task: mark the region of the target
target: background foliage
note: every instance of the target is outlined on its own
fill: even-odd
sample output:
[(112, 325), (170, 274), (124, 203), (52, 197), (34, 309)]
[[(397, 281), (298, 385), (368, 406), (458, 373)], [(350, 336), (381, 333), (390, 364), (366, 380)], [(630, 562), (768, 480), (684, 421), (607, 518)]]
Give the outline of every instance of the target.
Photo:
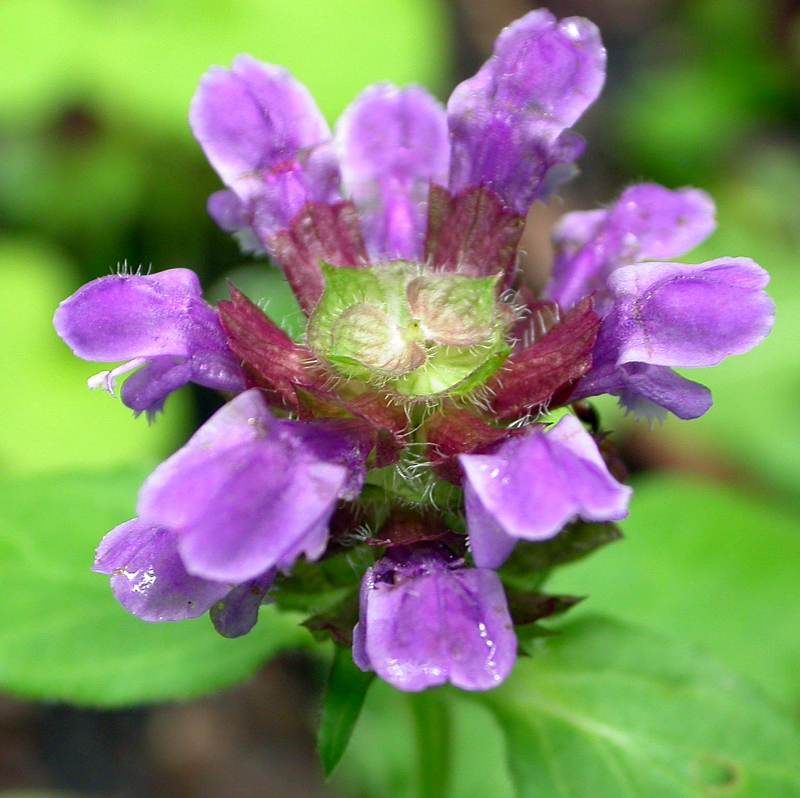
[[(227, 274), (278, 317), (296, 321), (296, 312), (267, 266), (246, 261), (205, 216), (205, 198), (217, 184), (188, 131), (185, 110), (200, 74), (212, 63), (227, 63), (240, 50), (287, 66), (309, 85), (331, 122), (366, 82), (421, 82), (442, 97), (481, 61), (500, 27), (532, 6), (522, 1), (318, 0), (169, 0), (4, 0), (0, 10), (0, 304), (4, 343), (0, 373), (0, 573), (5, 599), (0, 628), (0, 766), (0, 789), (112, 795), (507, 796), (800, 796), (800, 599), (796, 588), (800, 554), (800, 415), (795, 404), (800, 384), (800, 145), (800, 12), (792, 1), (558, 0), (548, 5), (559, 14), (584, 13), (600, 23), (609, 48), (610, 70), (606, 93), (581, 126), (590, 143), (581, 176), (557, 202), (535, 208), (525, 236), (530, 281), (541, 281), (549, 256), (545, 231), (565, 208), (596, 207), (639, 178), (702, 186), (718, 199), (720, 229), (691, 259), (750, 254), (772, 273), (779, 323), (764, 346), (699, 377), (713, 388), (716, 405), (704, 420), (646, 428), (622, 416), (612, 401), (601, 403), (601, 415), (630, 464), (637, 493), (622, 541), (558, 572), (549, 587), (589, 598), (559, 621), (557, 636), (533, 639), (509, 684), (485, 697), (440, 690), (410, 699), (335, 662), (332, 683), (322, 691), (332, 656), (328, 648), (309, 654), (312, 638), (295, 617), (266, 610), (254, 634), (235, 642), (215, 637), (207, 620), (153, 627), (127, 617), (89, 566), (99, 535), (132, 514), (137, 484), (154, 462), (177, 447), (213, 406), (213, 398), (187, 389), (169, 400), (165, 414), (151, 427), (106, 397), (83, 390), (93, 366), (75, 361), (49, 326), (56, 303), (79, 285), (124, 261), (160, 269), (184, 265), (199, 271), (211, 296), (221, 296)], [(331, 782), (322, 781), (343, 751), (365, 690), (367, 696), (349, 746)], [(216, 697), (189, 700), (251, 676), (251, 680)], [(31, 703), (28, 698), (105, 708), (100, 710)], [(321, 765), (312, 734), (322, 714)], [(122, 708), (164, 699), (181, 702), (142, 709)]]

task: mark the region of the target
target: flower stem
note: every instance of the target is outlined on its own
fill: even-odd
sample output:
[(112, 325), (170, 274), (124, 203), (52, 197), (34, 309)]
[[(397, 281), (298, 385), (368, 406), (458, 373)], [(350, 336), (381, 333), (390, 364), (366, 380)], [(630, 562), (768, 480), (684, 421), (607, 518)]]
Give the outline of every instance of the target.
[(418, 767), (418, 789), (417, 794), (419, 798), (443, 798), (447, 795), (450, 772), (451, 748), (451, 738), (450, 713), (445, 694), (439, 690), (428, 690), (424, 692), (409, 695), (417, 745)]

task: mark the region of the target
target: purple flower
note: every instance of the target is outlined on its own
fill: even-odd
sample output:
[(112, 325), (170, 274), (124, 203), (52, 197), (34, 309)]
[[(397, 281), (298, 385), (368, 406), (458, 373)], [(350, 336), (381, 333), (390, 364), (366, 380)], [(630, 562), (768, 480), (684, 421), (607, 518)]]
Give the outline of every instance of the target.
[(153, 275), (122, 274), (100, 278), (89, 283), (61, 303), (54, 317), (56, 331), (78, 357), (92, 361), (129, 361), (118, 367), (100, 373), (89, 379), (90, 388), (102, 387), (113, 394), (117, 378), (135, 371), (124, 383), (121, 394), (123, 402), (137, 413), (145, 412), (151, 417), (162, 408), (167, 395), (189, 382), (224, 391), (237, 392), (244, 389), (244, 378), (238, 362), (228, 348), (217, 312), (204, 301), (197, 276), (188, 269), (173, 269)]
[(105, 536), (98, 548), (93, 571), (110, 575), (112, 591), (120, 603), (130, 612), (143, 620), (151, 622), (177, 621), (195, 618), (210, 610), (216, 628), (226, 637), (236, 637), (247, 633), (256, 622), (258, 610), (273, 580), (275, 571), (271, 570), (257, 578), (237, 586), (202, 578), (188, 573), (179, 554), (177, 534), (167, 528), (151, 525), (137, 518), (115, 528)]
[(261, 63), (248, 56), (238, 56), (230, 70), (213, 67), (204, 77), (192, 103), (190, 117), (192, 128), (211, 163), (230, 190), (222, 200), (217, 194), (208, 208), (224, 228), (229, 230), (237, 218), (253, 225), (261, 238), (268, 238), (287, 225), (307, 201), (332, 202), (338, 197), (339, 170), (332, 147), (326, 145), (330, 138), (329, 128), (308, 91), (283, 68)]
[(365, 574), (361, 587), (359, 621), (354, 631), (353, 654), (356, 664), (363, 670), (374, 670), (380, 677), (401, 690), (417, 691), (447, 682), (466, 690), (485, 690), (495, 687), (509, 675), (516, 659), (517, 643), (500, 579), (493, 571), (482, 568), (468, 568), (442, 545), (420, 544), (415, 547), (395, 546)]
[(353, 499), (359, 494), (372, 441), (363, 426), (341, 421), (303, 423), (273, 419), (258, 389), (243, 392), (220, 410), (175, 455), (160, 466), (145, 483), (139, 495), (139, 516), (109, 532), (98, 547), (94, 570), (111, 576), (112, 590), (122, 606), (145, 621), (170, 621), (194, 618), (210, 610), (213, 623), (223, 636), (234, 637), (246, 633), (254, 625), (258, 610), (279, 568), (287, 571), (301, 554), (315, 560), (327, 545), (329, 519), (339, 499)]
[(714, 229), (714, 207), (709, 197), (697, 189), (668, 190), (653, 183), (629, 187), (609, 210), (569, 213), (561, 220), (554, 234), (557, 253), (553, 278), (545, 293), (565, 308), (591, 293), (595, 298), (595, 310), (605, 317), (593, 351), (592, 367), (573, 388), (571, 400), (607, 393), (618, 395), (624, 406), (644, 416), (660, 415), (665, 409), (684, 419), (702, 416), (711, 406), (710, 392), (703, 386), (679, 376), (670, 368), (712, 366), (730, 355), (744, 353), (762, 341), (770, 331), (774, 320), (774, 306), (763, 290), (768, 281), (767, 273), (748, 259), (722, 259), (696, 265), (644, 262), (649, 260), (678, 257), (703, 241)]
[(774, 322), (775, 305), (763, 290), (770, 277), (761, 267), (747, 258), (724, 258), (700, 264), (651, 263), (620, 267), (610, 275), (607, 285), (613, 304), (601, 327), (595, 347), (592, 368), (576, 385), (571, 398), (575, 399), (605, 393), (617, 394), (625, 407), (642, 415), (658, 415), (658, 408), (665, 408), (681, 418), (694, 418), (704, 414), (711, 405), (710, 392), (703, 386), (677, 375), (671, 367), (703, 367), (716, 365), (729, 356), (746, 353), (767, 336)]
[(380, 84), (366, 89), (343, 114), (337, 126), (336, 139), (341, 156), (343, 181), (359, 212), (368, 254), (372, 261), (403, 259), (419, 260), (423, 258), (429, 183), (442, 183), (446, 179), (449, 162), (449, 152), (446, 117), (440, 104), (423, 89), (415, 86), (400, 89), (389, 84)]
[(327, 543), (329, 520), (339, 498), (353, 498), (359, 493), (371, 440), (333, 422), (304, 423), (274, 419), (257, 389), (252, 389), (237, 396), (201, 427), (184, 447), (157, 468), (142, 486), (137, 507), (141, 521), (171, 530), (176, 536), (178, 553), (189, 574), (234, 585), (257, 577), (272, 568), (287, 569), (303, 554), (310, 560), (320, 557)]
[(588, 521), (612, 521), (626, 517), (631, 491), (611, 476), (592, 438), (574, 416), (566, 416), (547, 432), (538, 428), (518, 437), (509, 439), (487, 454), (461, 455), (459, 459), (464, 472), (465, 505), (470, 544), (475, 562), (479, 567), (497, 568), (504, 562), (518, 540), (543, 540), (553, 537), (571, 520), (578, 517)]
[(582, 139), (566, 130), (574, 124), (599, 94), (604, 82), (606, 56), (597, 27), (586, 19), (575, 17), (558, 20), (546, 9), (531, 12), (502, 31), (496, 42), (493, 55), (474, 76), (457, 87), (447, 102), (452, 151), (449, 189), (456, 194), (478, 185), (490, 186), (510, 209), (523, 216), (547, 184), (544, 179), (553, 167), (573, 162), (583, 151)]
[(705, 240), (715, 230), (714, 205), (710, 197), (702, 191), (688, 188), (672, 191), (656, 184), (647, 183), (629, 187), (608, 210), (567, 213), (559, 222), (553, 233), (556, 255), (552, 280), (545, 293), (564, 309), (572, 307), (580, 298), (595, 293), (595, 310), (606, 311), (607, 279), (616, 267), (648, 260), (680, 257)]

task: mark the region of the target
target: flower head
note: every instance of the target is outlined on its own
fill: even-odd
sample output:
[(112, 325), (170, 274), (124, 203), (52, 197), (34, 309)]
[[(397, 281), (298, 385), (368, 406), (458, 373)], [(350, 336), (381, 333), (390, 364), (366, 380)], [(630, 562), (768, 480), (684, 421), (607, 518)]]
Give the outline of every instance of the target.
[[(305, 335), (295, 341), (237, 289), (215, 309), (203, 302), (196, 276), (185, 270), (102, 278), (80, 289), (56, 311), (56, 331), (84, 359), (128, 362), (92, 380), (109, 388), (129, 371), (121, 396), (134, 410), (155, 414), (171, 391), (190, 381), (234, 395), (185, 445), (152, 473), (140, 490), (136, 518), (110, 531), (98, 549), (95, 569), (107, 575), (122, 606), (147, 621), (183, 620), (208, 612), (220, 633), (232, 637), (251, 629), (262, 601), (304, 603), (316, 613), (306, 624), (352, 646), (355, 662), (403, 690), (418, 690), (447, 682), (468, 690), (490, 689), (507, 677), (517, 656), (514, 624), (528, 624), (575, 603), (530, 591), (564, 556), (557, 546), (578, 534), (582, 551), (620, 537), (609, 523), (626, 517), (631, 493), (606, 462), (608, 447), (575, 402), (606, 392), (645, 416), (666, 409), (686, 419), (709, 409), (709, 391), (671, 371), (673, 367), (707, 367), (754, 347), (769, 333), (774, 313), (762, 268), (742, 257), (689, 265), (671, 262), (701, 242), (714, 227), (714, 206), (702, 190), (633, 185), (609, 209), (567, 213), (556, 228), (554, 275), (540, 298), (532, 295), (517, 274), (518, 245), (528, 211), (572, 173), (584, 141), (571, 129), (601, 91), (606, 53), (593, 23), (537, 9), (502, 31), (489, 61), (454, 90), (445, 108), (421, 87), (370, 86), (354, 100), (332, 132), (306, 89), (284, 69), (241, 55), (229, 69), (214, 67), (203, 78), (191, 105), (191, 129), (226, 187), (209, 198), (208, 212), (251, 253), (266, 253), (282, 270), (308, 320)], [(314, 588), (344, 563), (333, 584), (342, 601), (323, 608)], [(508, 575), (527, 561), (539, 564), (523, 598)]]

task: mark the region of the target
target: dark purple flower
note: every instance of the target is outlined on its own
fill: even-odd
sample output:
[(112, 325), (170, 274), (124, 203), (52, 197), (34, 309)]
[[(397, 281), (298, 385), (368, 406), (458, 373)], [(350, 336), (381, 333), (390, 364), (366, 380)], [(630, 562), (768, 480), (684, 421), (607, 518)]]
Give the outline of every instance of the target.
[(401, 690), (418, 691), (447, 682), (466, 690), (486, 690), (495, 687), (509, 675), (516, 659), (517, 643), (500, 579), (493, 571), (481, 568), (468, 568), (444, 547), (434, 544), (421, 544), (414, 547), (394, 547), (365, 574), (361, 587), (359, 621), (354, 631), (353, 658), (362, 670), (374, 670), (380, 677)]
[(167, 395), (189, 382), (224, 391), (237, 392), (244, 389), (244, 378), (238, 362), (227, 346), (217, 312), (204, 301), (197, 276), (188, 269), (173, 269), (152, 275), (122, 274), (100, 278), (87, 284), (61, 303), (54, 317), (56, 331), (77, 356), (89, 361), (110, 362), (123, 360), (128, 362), (109, 371), (100, 372), (89, 380), (90, 387), (101, 387), (114, 394), (116, 380), (122, 375), (135, 371), (124, 383), (121, 394), (123, 402), (137, 413), (146, 412), (151, 417), (162, 408)]
[(553, 537), (570, 521), (577, 517), (590, 521), (607, 521), (623, 519), (627, 514), (631, 489), (619, 483), (609, 472), (592, 438), (574, 416), (566, 416), (546, 432), (540, 427), (524, 435), (508, 439), (490, 453), (461, 455), (459, 459), (464, 472), (465, 505), (470, 544), (475, 562), (480, 567), (497, 568), (504, 562), (518, 540), (543, 540)]
[(448, 119), (452, 150), (449, 188), (455, 195), (477, 185), (489, 186), (516, 214), (524, 215), (534, 200), (542, 194), (548, 172), (554, 167), (574, 161), (583, 151), (582, 141), (568, 130), (599, 95), (604, 82), (606, 54), (597, 27), (586, 19), (573, 17), (557, 20), (549, 11), (536, 9), (504, 29), (496, 41), (493, 55), (474, 76), (457, 87), (448, 101)]
[(141, 521), (170, 529), (176, 536), (179, 555), (189, 574), (234, 585), (256, 577), (273, 568), (288, 569), (301, 554), (312, 560), (321, 556), (328, 539), (328, 522), (339, 498), (353, 498), (359, 493), (371, 441), (338, 428), (337, 422), (304, 423), (274, 419), (258, 390), (252, 389), (237, 396), (201, 427), (184, 447), (157, 468), (142, 487), (137, 507)]

